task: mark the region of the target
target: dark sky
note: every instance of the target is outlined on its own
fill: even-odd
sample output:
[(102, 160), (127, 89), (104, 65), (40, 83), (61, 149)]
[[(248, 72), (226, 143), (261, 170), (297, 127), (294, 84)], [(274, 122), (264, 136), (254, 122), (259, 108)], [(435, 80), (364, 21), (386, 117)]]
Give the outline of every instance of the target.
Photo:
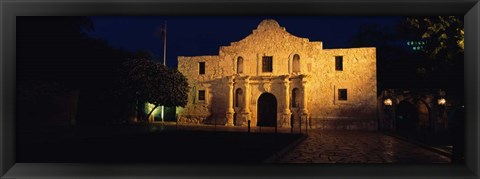
[(156, 60), (163, 61), (163, 41), (155, 35), (155, 31), (163, 25), (165, 20), (167, 21), (167, 65), (173, 67), (177, 65), (177, 56), (218, 55), (218, 51), (220, 46), (228, 45), (232, 42), (239, 41), (251, 33), (263, 19), (271, 18), (277, 20), (281, 27), (285, 27), (288, 32), (296, 36), (301, 37), (308, 38), (312, 41), (323, 41), (324, 48), (346, 48), (351, 47), (350, 38), (356, 31), (361, 24), (370, 24), (374, 23), (379, 25), (392, 26), (404, 17), (379, 17), (371, 16), (367, 17), (357, 16), (328, 16), (306, 17), (251, 16), (241, 17), (197, 17), (199, 16), (191, 17), (184, 16), (178, 17), (113, 17), (103, 16), (101, 17), (92, 17), (95, 25), (95, 30), (89, 33), (91, 37), (97, 37), (105, 39), (114, 47), (134, 51), (142, 49), (152, 52)]

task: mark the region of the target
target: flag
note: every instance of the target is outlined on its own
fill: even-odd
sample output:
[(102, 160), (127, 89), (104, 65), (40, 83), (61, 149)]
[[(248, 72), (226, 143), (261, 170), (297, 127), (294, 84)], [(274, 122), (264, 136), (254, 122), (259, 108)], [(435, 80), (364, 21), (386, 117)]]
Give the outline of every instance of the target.
[(166, 27), (165, 26), (159, 30), (161, 31), (160, 34), (161, 32), (161, 36), (164, 40), (166, 36)]
[(165, 20), (164, 25), (161, 29), (161, 34), (163, 39), (165, 40), (166, 38), (167, 28), (166, 30), (167, 25)]
[(158, 37), (162, 38), (164, 41), (166, 37), (166, 31), (167, 33), (166, 28), (166, 21), (162, 27), (158, 27), (156, 31), (155, 30), (155, 35)]

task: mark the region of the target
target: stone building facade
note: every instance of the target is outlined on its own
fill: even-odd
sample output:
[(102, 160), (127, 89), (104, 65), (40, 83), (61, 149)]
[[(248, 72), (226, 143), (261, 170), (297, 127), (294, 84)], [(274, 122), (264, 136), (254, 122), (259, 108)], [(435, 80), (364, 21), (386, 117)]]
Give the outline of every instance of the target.
[(187, 78), (191, 90), (187, 106), (178, 110), (179, 123), (188, 123), (216, 124), (234, 126), (246, 126), (250, 120), (252, 126), (266, 126), (289, 127), (301, 125), (307, 125), (311, 128), (336, 129), (363, 129), (372, 130), (376, 129), (377, 109), (376, 49), (372, 47), (364, 48), (324, 49), (321, 41), (310, 41), (306, 38), (297, 37), (289, 33), (274, 20), (268, 19), (262, 21), (254, 31), (242, 40), (220, 47), (219, 54), (214, 56), (194, 56), (190, 57), (178, 56), (178, 68)]

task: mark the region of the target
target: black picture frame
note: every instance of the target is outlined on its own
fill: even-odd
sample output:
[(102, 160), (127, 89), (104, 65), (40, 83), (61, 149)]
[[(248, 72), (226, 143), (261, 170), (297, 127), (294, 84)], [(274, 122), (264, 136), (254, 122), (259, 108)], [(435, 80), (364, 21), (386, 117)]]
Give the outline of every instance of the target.
[[(479, 105), (479, 76), (480, 10), (480, 2), (476, 1), (441, 0), (385, 1), (349, 0), (333, 1), (329, 0), (295, 1), (235, 1), (187, 0), (173, 1), (169, 0), (159, 1), (110, 0), (92, 1), (67, 0), (61, 1), (44, 0), (32, 1), (6, 1), (0, 2), (0, 37), (1, 41), (0, 82), (0, 177), (5, 178), (78, 178), (82, 177), (103, 178), (138, 178), (142, 177), (163, 178), (259, 178), (263, 177), (280, 178), (390, 178), (479, 178)], [(389, 165), (385, 164), (377, 165), (358, 164), (354, 165), (300, 164), (264, 165), (191, 165), (117, 164), (87, 164), (15, 163), (15, 26), (15, 16), (83, 16), (85, 15), (93, 16), (112, 15), (167, 15), (177, 16), (187, 15), (216, 16), (259, 15), (289, 15), (293, 16), (336, 15), (370, 15), (374, 16), (391, 15), (465, 15), (465, 56), (466, 140), (466, 165)]]

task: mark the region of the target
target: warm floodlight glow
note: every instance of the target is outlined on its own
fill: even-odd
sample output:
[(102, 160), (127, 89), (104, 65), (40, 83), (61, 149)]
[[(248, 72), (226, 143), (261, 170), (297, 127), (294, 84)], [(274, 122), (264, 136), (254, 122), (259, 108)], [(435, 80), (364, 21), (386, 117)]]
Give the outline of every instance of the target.
[(152, 110), (155, 106), (155, 105), (147, 102), (147, 104), (146, 102), (147, 108), (148, 110)]
[(384, 101), (384, 105), (387, 106), (392, 106), (393, 104), (392, 100), (390, 99), (385, 99)]
[(438, 99), (438, 105), (445, 105), (446, 103), (446, 99), (442, 98), (440, 99)]
[(164, 120), (164, 106), (161, 106), (161, 117), (163, 123)]
[[(147, 102), (146, 105), (146, 109), (147, 109), (146, 113), (148, 114), (155, 106), (156, 105)], [(152, 112), (151, 116), (152, 115), (153, 116), (157, 115), (160, 111), (158, 107)]]

